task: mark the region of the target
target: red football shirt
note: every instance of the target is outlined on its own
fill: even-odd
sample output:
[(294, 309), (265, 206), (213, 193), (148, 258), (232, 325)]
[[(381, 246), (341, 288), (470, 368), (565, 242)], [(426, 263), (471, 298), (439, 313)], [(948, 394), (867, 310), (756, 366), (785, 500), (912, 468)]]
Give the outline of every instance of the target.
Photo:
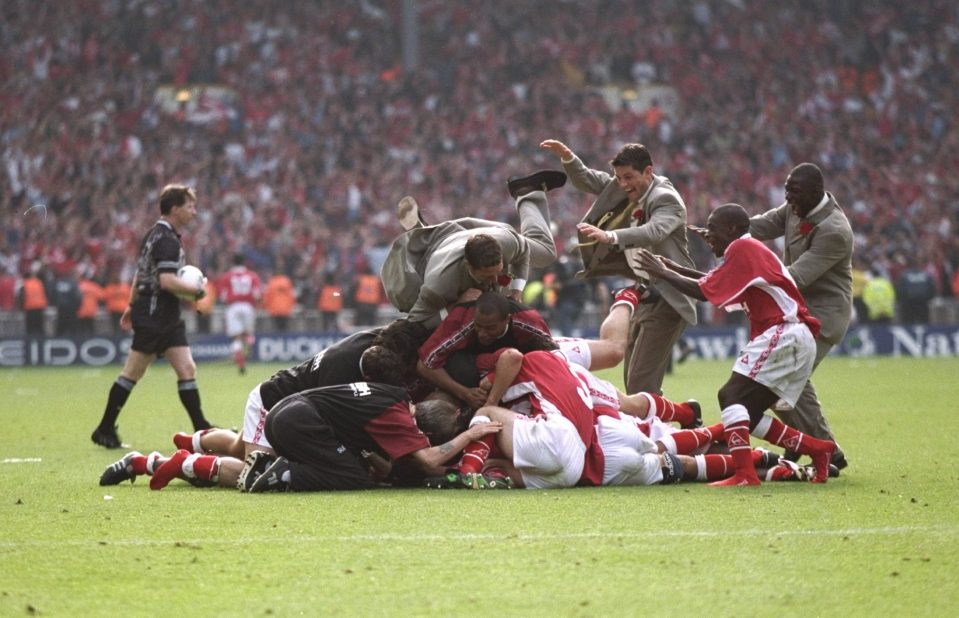
[[(601, 485), (603, 476), (604, 464), (603, 454), (598, 442), (594, 422), (594, 414), (588, 389), (570, 370), (566, 360), (559, 352), (535, 351), (524, 354), (521, 370), (502, 398), (507, 402), (525, 397), (529, 398), (533, 414), (559, 413), (570, 421), (575, 427), (586, 448), (584, 468), (578, 485)], [(494, 355), (494, 359), (500, 355), (501, 351)]]
[(728, 311), (745, 310), (750, 323), (750, 339), (754, 338), (772, 326), (783, 323), (805, 322), (814, 336), (818, 336), (821, 322), (809, 314), (803, 298), (791, 276), (777, 256), (764, 245), (747, 234), (733, 241), (725, 250), (723, 263), (710, 271), (698, 282), (703, 293), (711, 303)]
[(221, 298), (228, 304), (244, 302), (256, 305), (262, 294), (262, 283), (257, 273), (244, 267), (233, 267), (221, 276), (217, 284), (217, 288), (220, 292)]

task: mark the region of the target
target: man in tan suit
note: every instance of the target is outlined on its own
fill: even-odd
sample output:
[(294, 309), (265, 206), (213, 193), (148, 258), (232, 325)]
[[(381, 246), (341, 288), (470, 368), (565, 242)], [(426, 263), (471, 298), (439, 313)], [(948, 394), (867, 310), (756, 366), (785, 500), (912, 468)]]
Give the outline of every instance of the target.
[(433, 329), (441, 322), (441, 311), (451, 304), (462, 301), (461, 295), (471, 289), (479, 291), (494, 290), (518, 299), (525, 285), (530, 269), (546, 267), (556, 259), (556, 247), (552, 237), (546, 191), (563, 186), (567, 176), (559, 171), (544, 170), (525, 177), (509, 178), (506, 188), (515, 200), (520, 222), (518, 231), (508, 224), (473, 218), (464, 218), (433, 225), (425, 225), (412, 198), (403, 198), (398, 213), (408, 230), (394, 241), (381, 270), (381, 278), (388, 298), (397, 309), (407, 313), (411, 321), (424, 323), (427, 328)]
[[(581, 253), (585, 267), (578, 276), (592, 277), (616, 275), (628, 277), (639, 282), (649, 280), (638, 261), (638, 252), (642, 247), (691, 269), (694, 265), (687, 248), (685, 203), (667, 177), (654, 175), (651, 156), (644, 145), (627, 143), (611, 162), (614, 174), (589, 168), (562, 142), (550, 139), (542, 142), (539, 146), (559, 156), (573, 187), (598, 196), (578, 227)], [(631, 319), (624, 369), (626, 391), (631, 394), (642, 391), (660, 393), (672, 350), (687, 324), (697, 324), (695, 302), (669, 285), (652, 283), (655, 293), (646, 301), (639, 304)]]
[[(833, 195), (825, 191), (822, 171), (813, 163), (801, 163), (790, 172), (785, 183), (785, 203), (760, 215), (753, 216), (750, 221), (750, 234), (761, 241), (784, 237), (783, 261), (803, 296), (810, 313), (822, 322), (821, 331), (816, 341), (817, 349), (814, 370), (831, 349), (843, 339), (852, 316), (852, 282), (851, 265), (853, 246), (853, 236), (850, 224)], [(808, 381), (794, 409), (777, 405), (776, 413), (785, 423), (817, 438), (836, 441), (834, 435), (825, 418), (813, 384)], [(837, 448), (832, 463), (841, 469), (847, 466), (847, 462), (841, 448)]]

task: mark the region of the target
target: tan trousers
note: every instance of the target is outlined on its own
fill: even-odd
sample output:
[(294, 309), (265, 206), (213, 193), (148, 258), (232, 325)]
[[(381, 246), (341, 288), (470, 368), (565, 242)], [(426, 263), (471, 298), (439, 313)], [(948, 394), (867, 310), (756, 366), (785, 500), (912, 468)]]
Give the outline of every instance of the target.
[[(794, 409), (782, 409), (777, 406), (774, 411), (779, 418), (786, 424), (805, 433), (817, 438), (836, 441), (828, 422), (823, 414), (821, 404), (811, 380), (806, 383)], [(813, 371), (815, 371), (821, 361), (827, 356), (833, 344), (816, 339), (817, 353)], [(836, 452), (842, 452), (841, 448)]]
[(624, 365), (624, 380), (627, 394), (632, 394), (642, 391), (658, 394), (662, 394), (662, 385), (674, 344), (679, 340), (687, 324), (665, 299), (661, 297), (652, 303), (641, 303), (634, 312), (631, 320)]

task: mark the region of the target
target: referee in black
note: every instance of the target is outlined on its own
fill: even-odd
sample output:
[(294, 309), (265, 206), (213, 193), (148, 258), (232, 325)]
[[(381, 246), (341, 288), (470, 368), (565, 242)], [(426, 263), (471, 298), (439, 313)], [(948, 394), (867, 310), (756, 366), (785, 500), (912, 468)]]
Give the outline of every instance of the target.
[(195, 431), (211, 427), (203, 415), (196, 379), (196, 366), (186, 339), (185, 325), (180, 315), (180, 300), (176, 295), (193, 295), (198, 299), (205, 295), (205, 282), (198, 288), (179, 278), (176, 273), (185, 263), (185, 256), (180, 239), (180, 230), (196, 216), (196, 195), (194, 189), (183, 185), (171, 184), (163, 188), (160, 195), (160, 217), (142, 241), (129, 305), (120, 318), (121, 330), (133, 332), (133, 339), (124, 367), (111, 388), (103, 417), (91, 437), (94, 443), (110, 449), (120, 448), (122, 444), (116, 430), (116, 421), (133, 388), (152, 362), (159, 356), (165, 357), (176, 374), (179, 397), (189, 415)]

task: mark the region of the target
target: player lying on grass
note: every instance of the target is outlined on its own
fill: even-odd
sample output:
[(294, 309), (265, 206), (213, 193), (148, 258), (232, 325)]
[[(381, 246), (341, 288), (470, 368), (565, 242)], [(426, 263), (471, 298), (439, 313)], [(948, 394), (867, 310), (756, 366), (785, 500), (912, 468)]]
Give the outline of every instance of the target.
[(399, 319), (386, 326), (357, 332), (329, 346), (311, 358), (296, 366), (276, 372), (272, 377), (256, 386), (249, 394), (245, 408), (242, 433), (216, 428), (191, 434), (179, 433), (172, 438), (176, 447), (193, 453), (222, 455), (243, 459), (255, 450), (273, 451), (263, 432), (266, 414), (278, 402), (286, 396), (313, 388), (367, 381), (409, 386), (417, 379), (412, 368), (416, 361), (416, 352), (429, 333), (422, 324)]
[[(442, 488), (508, 488), (512, 486), (532, 488), (551, 488), (590, 485), (671, 483), (681, 480), (714, 480), (729, 477), (734, 471), (732, 457), (722, 454), (689, 456), (675, 452), (680, 449), (706, 449), (717, 432), (717, 427), (677, 431), (672, 439), (653, 441), (644, 430), (647, 422), (630, 415), (622, 415), (613, 407), (593, 405), (588, 385), (579, 379), (561, 355), (535, 351), (522, 356), (517, 350), (504, 350), (497, 354), (490, 400), (513, 402), (523, 399), (530, 413), (526, 415), (495, 405), (483, 407), (471, 421), (471, 427), (496, 420), (503, 425), (503, 431), (469, 444), (455, 470), (441, 477), (427, 479), (427, 486)], [(798, 477), (798, 473), (786, 467), (776, 468), (778, 457), (765, 451), (757, 451), (755, 456), (759, 465), (771, 469), (770, 481)], [(606, 388), (615, 396), (616, 390), (610, 385)]]
[(279, 456), (256, 478), (243, 480), (246, 489), (252, 493), (271, 491), (315, 491), (376, 488), (378, 479), (373, 475), (363, 454), (374, 452), (391, 462), (394, 474), (401, 477), (405, 470), (418, 476), (442, 473), (445, 464), (471, 442), (497, 432), (502, 428), (498, 423), (474, 426), (435, 446), (431, 446), (428, 427), (420, 428), (425, 411), (433, 419), (438, 418), (456, 422), (457, 408), (449, 402), (434, 400), (412, 404), (405, 389), (373, 383), (355, 383), (349, 385), (311, 389), (284, 399), (267, 415), (265, 434)]
[(497, 424), (463, 430), (457, 407), (447, 401), (433, 400), (412, 404), (404, 388), (383, 384), (358, 382), (350, 384), (310, 389), (283, 399), (267, 414), (266, 433), (280, 457), (261, 451), (254, 452), (244, 461), (233, 457), (197, 454), (181, 449), (167, 459), (158, 453), (146, 455), (133, 452), (106, 468), (100, 479), (100, 485), (115, 485), (142, 475), (150, 476), (150, 489), (160, 490), (176, 477), (198, 486), (236, 487), (253, 492), (286, 490), (305, 491), (344, 489), (363, 489), (375, 487), (390, 474), (402, 475), (404, 465), (421, 475), (442, 473), (443, 465), (471, 441), (500, 430)]
[[(563, 354), (537, 351), (523, 355), (513, 348), (496, 352), (492, 384), (487, 401), (491, 402), (524, 400), (530, 415), (523, 415), (495, 405), (484, 406), (471, 421), (471, 427), (498, 421), (504, 428), (502, 435), (488, 436), (467, 446), (454, 474), (428, 481), (427, 486), (445, 486), (442, 479), (451, 480), (455, 475), (455, 485), (463, 487), (504, 487), (553, 488), (602, 484), (604, 480), (604, 454), (595, 426), (596, 418), (588, 388), (573, 374)], [(505, 459), (501, 463), (511, 481), (489, 470), (483, 475), (484, 465), (495, 445)], [(668, 478), (681, 472), (678, 461), (670, 454), (660, 458)], [(639, 435), (634, 424), (629, 426)]]
[(718, 394), (727, 445), (736, 463), (737, 474), (715, 485), (760, 485), (750, 451), (750, 433), (796, 453), (810, 456), (816, 469), (813, 482), (824, 483), (828, 479), (830, 459), (836, 448), (835, 442), (813, 438), (786, 425), (765, 413), (779, 398), (794, 407), (812, 371), (816, 353), (815, 338), (819, 330), (819, 321), (810, 315), (792, 277), (774, 253), (748, 234), (750, 222), (746, 210), (736, 204), (725, 204), (715, 209), (708, 218), (705, 237), (715, 256), (724, 260), (720, 265), (705, 274), (640, 250), (640, 262), (651, 276), (661, 278), (688, 296), (710, 302), (729, 311), (745, 309), (750, 323), (750, 340), (735, 362), (731, 376)]
[[(685, 480), (703, 481), (727, 477), (732, 462), (727, 458), (704, 458), (703, 454), (729, 454), (723, 439), (724, 428), (722, 423), (701, 427), (678, 429), (664, 420), (659, 408), (682, 405), (645, 393), (628, 396), (619, 391), (612, 383), (602, 379), (573, 362), (568, 366), (588, 389), (598, 418), (603, 415), (615, 417), (634, 423), (639, 430), (654, 443), (658, 454), (668, 453), (693, 456), (696, 464), (696, 475), (694, 479), (684, 475)], [(753, 461), (760, 476), (766, 481), (809, 480), (814, 476), (814, 466), (800, 466), (766, 449), (753, 449)], [(830, 464), (830, 476), (839, 476), (839, 468)], [(642, 402), (648, 401), (648, 410), (644, 411), (644, 405), (636, 406), (637, 397)], [(708, 469), (710, 465), (718, 468), (712, 471)]]

